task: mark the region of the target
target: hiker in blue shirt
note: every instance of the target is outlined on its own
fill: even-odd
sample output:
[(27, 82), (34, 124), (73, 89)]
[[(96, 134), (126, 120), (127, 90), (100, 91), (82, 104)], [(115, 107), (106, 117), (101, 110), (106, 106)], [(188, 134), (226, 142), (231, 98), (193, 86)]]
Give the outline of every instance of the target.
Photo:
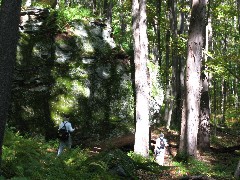
[(154, 152), (156, 157), (156, 161), (159, 165), (163, 165), (164, 164), (164, 160), (165, 154), (166, 146), (168, 146), (167, 140), (164, 138), (164, 134), (162, 132), (159, 137), (160, 138), (157, 138), (155, 147)]
[(74, 131), (76, 129), (72, 128), (71, 122), (70, 124), (69, 119), (69, 118), (70, 117), (66, 116), (64, 117), (64, 121), (60, 123), (59, 128), (58, 130), (63, 129), (65, 129), (67, 133), (67, 136), (64, 138), (59, 138), (60, 143), (59, 146), (58, 150), (57, 155), (58, 156), (62, 153), (65, 147), (68, 147), (70, 149), (72, 145), (72, 141), (70, 133)]

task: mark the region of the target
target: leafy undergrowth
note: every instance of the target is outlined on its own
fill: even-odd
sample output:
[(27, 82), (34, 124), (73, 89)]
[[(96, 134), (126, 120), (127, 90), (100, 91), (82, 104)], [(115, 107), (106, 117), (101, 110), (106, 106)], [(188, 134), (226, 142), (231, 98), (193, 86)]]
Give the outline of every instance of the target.
[[(84, 150), (78, 147), (65, 151), (60, 157), (56, 157), (56, 152), (58, 144), (58, 141), (45, 142), (42, 137), (30, 138), (23, 137), (18, 134), (8, 130), (6, 131), (3, 149), (2, 174), (2, 179), (25, 180), (40, 180), (44, 179), (48, 180), (57, 179), (69, 179), (73, 180), (77, 179), (82, 180), (90, 179), (97, 180), (102, 179), (106, 180), (117, 179), (151, 179), (179, 179), (193, 177), (200, 179), (233, 179), (233, 174), (240, 156), (236, 154), (220, 153), (207, 152), (201, 155), (197, 160), (189, 158), (170, 158), (170, 153), (168, 156), (168, 166), (160, 166), (154, 162), (153, 154), (147, 159), (142, 157), (132, 152), (127, 153), (117, 149), (103, 152), (94, 155), (88, 150)], [(172, 137), (174, 140), (176, 133), (172, 133)], [(171, 138), (171, 134), (168, 134), (168, 138)]]
[(40, 180), (45, 179), (49, 180), (64, 179), (68, 179), (75, 180), (73, 179), (84, 180), (89, 179), (93, 180), (104, 179), (138, 179), (139, 172), (143, 171), (150, 172), (153, 174), (161, 174), (167, 169), (163, 167), (161, 169), (157, 164), (150, 159), (146, 159), (131, 153), (128, 154), (118, 149), (99, 153), (99, 154), (92, 155), (89, 150), (82, 150), (79, 146), (70, 150), (66, 150), (60, 157), (56, 157), (56, 153), (58, 142), (54, 141), (46, 143), (42, 137), (30, 138), (22, 137), (17, 133), (7, 130), (5, 134), (5, 137), (3, 149), (2, 174), (2, 179), (25, 180), (29, 179)]

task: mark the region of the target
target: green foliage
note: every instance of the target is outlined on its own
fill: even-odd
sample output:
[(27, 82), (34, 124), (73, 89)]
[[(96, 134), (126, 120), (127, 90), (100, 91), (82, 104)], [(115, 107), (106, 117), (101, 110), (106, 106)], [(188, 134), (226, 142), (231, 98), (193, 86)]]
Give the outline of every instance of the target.
[(174, 165), (180, 168), (179, 170), (181, 173), (182, 174), (194, 175), (209, 176), (211, 171), (211, 169), (210, 165), (201, 161), (199, 161), (192, 157), (189, 157), (183, 154), (179, 155), (175, 158), (176, 162), (175, 160)]
[(4, 177), (10, 179), (33, 179), (37, 180), (44, 179), (113, 179), (119, 179), (118, 171), (120, 170), (126, 178), (134, 178), (134, 161), (129, 158), (126, 154), (119, 150), (115, 150), (110, 152), (104, 152), (89, 158), (89, 151), (84, 151), (77, 147), (63, 153), (60, 157), (56, 157), (57, 143), (56, 141), (46, 143), (42, 138), (26, 138), (7, 129), (5, 136), (3, 150), (2, 172)]
[(82, 7), (79, 5), (80, 6), (69, 7), (65, 7), (55, 10), (51, 10), (51, 14), (50, 15), (47, 19), (46, 26), (50, 29), (54, 29), (59, 32), (59, 31), (61, 32), (65, 31), (67, 26), (71, 26), (71, 24), (73, 21), (77, 21), (88, 22), (88, 18), (92, 17), (91, 11)]
[[(197, 175), (206, 177), (210, 177), (216, 179), (233, 179), (233, 174), (238, 162), (237, 154), (232, 155), (225, 153), (223, 153), (205, 152), (202, 156), (201, 158), (204, 158), (208, 161), (204, 161), (191, 157), (185, 155), (187, 154), (178, 154), (174, 159), (173, 165), (178, 168), (179, 173), (185, 176), (193, 175)], [(217, 144), (224, 139), (216, 139), (215, 137), (215, 140), (211, 140), (213, 144)], [(223, 146), (227, 146), (227, 144), (222, 143), (221, 145)]]
[(88, 167), (90, 168), (89, 170), (93, 172), (98, 171), (105, 171), (109, 170), (112, 175), (118, 174), (118, 173), (122, 175), (123, 176), (130, 178), (134, 178), (135, 176), (135, 162), (130, 158), (125, 153), (118, 149), (114, 150), (107, 152), (100, 153), (99, 155), (91, 157), (85, 162), (91, 165)]
[(111, 179), (118, 178), (117, 174), (109, 174), (109, 171), (112, 166), (116, 166), (121, 165), (126, 171), (128, 176), (133, 176), (132, 160), (127, 157), (124, 153), (120, 151), (116, 151), (112, 153), (107, 154), (107, 153), (97, 155), (92, 158), (89, 158), (89, 152), (84, 151), (77, 147), (73, 149), (65, 151), (60, 157), (56, 157), (57, 143), (56, 141), (51, 142), (47, 143), (41, 138), (30, 139), (22, 137), (17, 133), (7, 130), (6, 132), (3, 149), (3, 155), (2, 168), (3, 176), (8, 179), (33, 179), (37, 180), (44, 179), (91, 179)]
[(208, 171), (209, 173), (209, 168), (208, 164), (205, 163), (197, 160), (193, 158), (191, 159), (189, 159), (187, 165), (188, 168), (189, 166), (190, 172), (191, 174), (195, 174), (196, 176), (196, 174), (207, 175)]
[(150, 161), (146, 158), (145, 158), (139, 154), (134, 153), (136, 152), (130, 151), (128, 154), (128, 156), (132, 158), (135, 162), (140, 163), (144, 163), (148, 161)]
[(160, 166), (156, 163), (154, 161), (152, 152), (150, 152), (150, 158), (143, 157), (131, 151), (126, 153), (118, 149), (102, 152), (93, 155), (89, 150), (83, 150), (78, 147), (65, 151), (60, 157), (56, 157), (56, 153), (58, 145), (58, 141), (53, 141), (45, 142), (43, 138), (40, 136), (33, 138), (27, 138), (19, 135), (11, 130), (7, 129), (4, 140), (2, 162), (2, 174), (6, 179), (27, 180), (33, 179), (36, 180), (46, 179), (50, 180), (59, 179), (78, 179), (82, 180), (89, 179), (105, 179), (109, 180), (122, 179), (138, 179), (138, 171), (144, 172), (149, 175), (155, 174), (157, 176), (165, 174), (171, 179), (169, 174), (173, 167), (177, 179), (185, 175), (199, 175), (219, 179), (232, 179), (232, 174), (237, 164), (239, 155), (221, 154), (222, 153), (214, 154), (205, 154), (205, 156), (211, 157), (212, 164), (188, 157), (183, 154), (174, 159), (172, 167), (168, 167)]
[(131, 1), (123, 1), (120, 3), (119, 1), (118, 3), (115, 7), (114, 5), (112, 12), (113, 12), (113, 20), (112, 24), (113, 32), (114, 39), (117, 44), (120, 44), (123, 49), (127, 52), (129, 52), (132, 48), (133, 39), (132, 36), (132, 30), (131, 23), (132, 19), (131, 12)]
[(118, 149), (113, 150), (106, 152), (102, 152), (98, 154), (90, 156), (89, 150), (81, 150), (78, 146), (70, 150), (66, 150), (60, 157), (56, 157), (58, 142), (56, 141), (45, 142), (42, 137), (28, 138), (18, 135), (20, 134), (7, 129), (5, 136), (3, 148), (2, 175), (8, 179), (33, 179), (37, 180), (46, 179), (50, 180), (59, 179), (78, 179), (82, 180), (89, 179), (110, 179), (108, 180), (117, 179), (137, 179), (137, 175), (136, 173), (137, 169), (142, 169), (154, 173), (161, 172), (161, 168), (155, 163), (154, 164), (153, 159), (149, 159), (138, 156), (131, 152), (129, 155)]
[(149, 158), (147, 158), (133, 152), (134, 151), (129, 151), (131, 152), (128, 152), (128, 156), (132, 158), (130, 159), (133, 159), (136, 165), (136, 169), (144, 169), (144, 170), (156, 173), (160, 173), (163, 169), (167, 169), (169, 168), (162, 167), (160, 168), (158, 164), (154, 161), (154, 156), (151, 150), (149, 154)]

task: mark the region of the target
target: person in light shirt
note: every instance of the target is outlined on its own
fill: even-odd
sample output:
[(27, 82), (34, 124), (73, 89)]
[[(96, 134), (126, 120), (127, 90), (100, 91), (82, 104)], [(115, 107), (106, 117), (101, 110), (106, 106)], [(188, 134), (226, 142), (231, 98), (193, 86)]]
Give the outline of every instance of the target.
[(164, 137), (164, 135), (162, 132), (159, 137), (160, 138), (157, 138), (155, 147), (154, 152), (156, 157), (156, 161), (159, 165), (163, 166), (164, 162), (164, 161), (166, 146), (168, 146), (168, 142), (167, 141)]
[(64, 127), (64, 124), (66, 129), (69, 133), (69, 136), (67, 140), (66, 141), (60, 140), (59, 148), (58, 149), (57, 156), (59, 156), (63, 151), (65, 147), (68, 147), (70, 149), (72, 145), (72, 141), (70, 133), (74, 131), (76, 129), (72, 128), (71, 122), (70, 124), (69, 119), (69, 118), (70, 117), (66, 116), (64, 117), (64, 121), (60, 123), (59, 128), (60, 129)]

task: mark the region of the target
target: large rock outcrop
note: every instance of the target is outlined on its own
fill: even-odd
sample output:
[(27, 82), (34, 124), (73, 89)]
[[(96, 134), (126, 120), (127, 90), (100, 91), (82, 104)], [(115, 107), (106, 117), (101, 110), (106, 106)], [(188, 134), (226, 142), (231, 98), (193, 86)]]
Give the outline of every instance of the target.
[(48, 18), (51, 14), (47, 9), (35, 8), (28, 8), (21, 13), (21, 23), (19, 27), (21, 34), (21, 38), (19, 43), (13, 91), (13, 98), (12, 107), (10, 113), (10, 123), (22, 131), (39, 132), (46, 133), (46, 136), (53, 136), (52, 132), (54, 128), (62, 119), (62, 115), (66, 113), (70, 115), (74, 126), (78, 129), (75, 133), (87, 136), (99, 133), (103, 135), (109, 132), (121, 133), (122, 130), (129, 131), (126, 126), (133, 123), (133, 100), (132, 85), (129, 59), (126, 54), (117, 47), (111, 36), (111, 27), (97, 23), (93, 20), (88, 22), (80, 20), (68, 23), (60, 32), (56, 23), (57, 15)]

